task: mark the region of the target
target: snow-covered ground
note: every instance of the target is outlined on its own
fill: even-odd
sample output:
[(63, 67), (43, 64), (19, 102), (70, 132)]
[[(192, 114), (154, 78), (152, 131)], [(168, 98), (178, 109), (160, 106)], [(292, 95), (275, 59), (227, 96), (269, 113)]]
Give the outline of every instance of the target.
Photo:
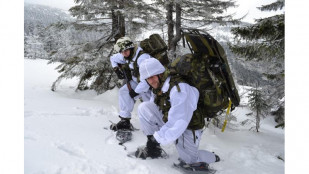
[[(58, 86), (56, 93), (50, 90), (52, 82), (60, 75), (53, 69), (58, 65), (54, 64), (48, 65), (46, 60), (34, 60), (24, 59), (24, 66), (24, 174), (121, 174), (125, 173), (144, 174), (158, 174), (165, 173), (174, 174), (181, 173), (170, 166), (177, 161), (178, 156), (174, 145), (162, 146), (169, 155), (169, 159), (155, 159), (147, 160), (135, 159), (127, 157), (127, 153), (135, 150), (139, 146), (145, 144), (146, 138), (140, 130), (133, 133), (133, 141), (126, 143), (127, 151), (117, 143), (114, 132), (102, 128), (110, 126), (110, 121), (118, 122), (118, 89), (114, 89), (98, 96), (94, 91), (75, 92), (76, 79), (64, 81)], [(222, 161), (210, 165), (217, 170), (217, 174), (279, 174), (284, 173), (285, 162), (276, 157), (280, 156), (284, 159), (284, 140), (285, 134), (283, 129), (274, 129), (276, 124), (271, 117), (264, 119), (259, 133), (248, 130), (255, 125), (249, 122), (242, 127), (241, 123), (246, 120), (253, 120), (245, 115), (251, 112), (247, 107), (234, 109), (233, 114), (238, 119), (229, 122), (225, 132), (211, 125), (205, 130), (201, 141), (200, 148), (215, 152), (220, 156)], [(136, 128), (140, 128), (136, 110), (138, 101), (133, 112), (132, 123)], [(241, 87), (239, 92), (243, 94), (245, 87)]]

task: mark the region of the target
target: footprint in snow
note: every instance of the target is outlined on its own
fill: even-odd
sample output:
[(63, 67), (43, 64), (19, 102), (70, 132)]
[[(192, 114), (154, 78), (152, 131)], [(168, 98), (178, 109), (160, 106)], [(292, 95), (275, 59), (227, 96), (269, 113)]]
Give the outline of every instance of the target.
[(70, 144), (64, 143), (59, 143), (54, 145), (60, 150), (68, 154), (68, 155), (75, 156), (81, 158), (86, 158), (84, 150), (81, 148)]

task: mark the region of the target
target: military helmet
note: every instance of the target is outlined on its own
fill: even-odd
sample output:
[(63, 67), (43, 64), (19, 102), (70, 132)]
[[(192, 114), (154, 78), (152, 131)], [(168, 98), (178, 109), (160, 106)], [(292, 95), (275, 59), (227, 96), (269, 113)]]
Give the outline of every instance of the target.
[(129, 37), (123, 37), (119, 38), (114, 46), (114, 50), (118, 52), (121, 52), (128, 49), (133, 48), (134, 48), (134, 44), (133, 43)]

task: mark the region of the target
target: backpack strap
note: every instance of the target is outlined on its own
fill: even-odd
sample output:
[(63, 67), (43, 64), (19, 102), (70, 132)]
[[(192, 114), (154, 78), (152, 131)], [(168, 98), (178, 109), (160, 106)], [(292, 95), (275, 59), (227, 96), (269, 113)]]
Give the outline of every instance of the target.
[(142, 50), (141, 49), (136, 57), (135, 61), (133, 63), (133, 70), (132, 74), (136, 77), (137, 77), (137, 82), (140, 82), (140, 79), (139, 68), (137, 64), (138, 59), (143, 53), (144, 55), (144, 51)]
[[(175, 86), (176, 86), (178, 92), (181, 92), (181, 89), (179, 85), (180, 82), (184, 82), (186, 81), (182, 79), (181, 76), (173, 75), (175, 76), (171, 76), (170, 85), (168, 90), (166, 93), (162, 93), (162, 94), (156, 97), (156, 99), (159, 98), (161, 98), (160, 102), (158, 104), (156, 103), (159, 107), (163, 114), (163, 121), (166, 122), (168, 121), (168, 112), (171, 107), (169, 94), (170, 94), (171, 89)], [(193, 140), (195, 144), (196, 142), (196, 140), (195, 129), (191, 129), (193, 134)], [(189, 129), (190, 127), (191, 120), (188, 127)], [(178, 142), (178, 138), (176, 141), (176, 145)], [(194, 115), (194, 113), (192, 117), (193, 119)], [(183, 146), (184, 144), (184, 139), (183, 141)], [(166, 80), (165, 78), (164, 82)]]
[(193, 135), (194, 139), (194, 145), (196, 143), (196, 139), (195, 130), (192, 130)]
[(219, 86), (216, 80), (215, 81), (215, 76), (207, 66), (206, 68), (208, 73), (216, 89), (218, 94), (221, 94), (222, 91), (221, 90), (219, 87)]
[[(168, 111), (170, 110), (171, 106), (170, 101), (170, 97), (169, 97), (171, 89), (175, 86), (176, 86), (178, 92), (181, 92), (181, 87), (180, 89), (179, 83), (183, 82), (187, 83), (188, 82), (179, 75), (170, 75), (170, 73), (168, 69), (164, 74), (162, 79), (162, 83), (161, 83), (159, 88), (155, 90), (153, 88), (153, 93), (156, 94), (156, 97), (154, 101), (155, 103), (159, 108), (160, 111), (161, 109), (163, 116), (163, 121), (166, 122), (168, 121)], [(204, 118), (201, 114), (201, 113), (194, 111), (196, 112), (193, 112), (192, 118), (187, 128), (194, 131), (195, 130), (203, 128), (205, 124)], [(168, 91), (164, 93), (161, 90), (163, 84), (167, 78), (169, 76), (171, 77), (170, 81), (170, 85)], [(194, 138), (194, 142), (196, 141)]]
[(140, 50), (137, 55), (134, 61), (133, 59), (135, 56), (136, 52), (138, 48), (138, 46), (136, 45), (133, 50), (134, 53), (133, 54), (132, 58), (128, 60), (127, 64), (129, 65), (132, 61), (133, 63), (133, 69), (134, 70), (130, 69), (131, 71), (131, 75), (135, 76), (136, 78), (137, 76), (137, 82), (140, 82), (139, 75), (140, 77), (139, 73), (139, 69), (137, 63), (137, 61), (141, 54), (142, 55), (144, 53), (143, 50)]
[[(153, 93), (156, 94), (156, 97), (154, 101), (157, 106), (159, 106), (159, 109), (162, 111), (163, 115), (163, 121), (166, 122), (168, 121), (168, 112), (171, 107), (169, 94), (170, 94), (171, 89), (175, 86), (177, 87), (177, 91), (180, 92), (181, 92), (181, 90), (179, 86), (179, 83), (183, 81), (181, 77), (179, 76), (174, 75), (170, 76), (170, 73), (168, 69), (167, 69), (163, 75), (163, 76), (161, 79), (161, 83), (158, 89), (153, 89)], [(164, 83), (169, 76), (171, 77), (170, 82), (169, 89), (166, 91), (168, 92), (163, 93), (161, 90)]]

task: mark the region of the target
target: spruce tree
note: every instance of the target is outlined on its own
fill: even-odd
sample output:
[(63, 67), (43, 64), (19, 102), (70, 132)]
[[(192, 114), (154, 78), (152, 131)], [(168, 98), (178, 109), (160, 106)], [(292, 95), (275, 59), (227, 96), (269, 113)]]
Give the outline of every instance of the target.
[[(275, 119), (280, 121), (284, 120), (284, 52), (285, 48), (284, 47), (285, 34), (284, 30), (285, 26), (285, 16), (283, 12), (283, 14), (275, 15), (268, 17), (255, 20), (255, 23), (244, 27), (237, 27), (232, 29), (232, 33), (236, 36), (235, 37), (234, 43), (230, 44), (230, 49), (241, 58), (243, 58), (248, 61), (253, 61), (257, 64), (263, 64), (263, 66), (260, 66), (266, 79), (271, 82), (269, 86), (264, 86), (264, 90), (269, 92), (267, 101), (274, 111), (275, 113), (280, 113), (280, 119)], [(284, 8), (284, 0), (277, 0), (276, 2), (257, 8), (263, 11), (275, 11)], [(282, 112), (275, 112), (279, 110)]]
[(261, 89), (258, 88), (258, 85), (256, 85), (256, 87), (249, 90), (248, 99), (249, 97), (249, 106), (254, 112), (255, 110), (255, 119), (256, 125), (255, 127), (257, 132), (259, 132), (260, 124), (260, 122), (261, 118), (266, 117), (266, 114), (268, 110), (268, 105), (266, 104), (266, 100), (261, 90)]
[[(74, 31), (78, 38), (82, 34), (93, 33), (97, 36), (96, 39), (82, 39), (82, 42), (69, 43), (69, 46), (65, 47), (65, 49), (59, 49), (50, 62), (55, 62), (61, 60), (62, 64), (57, 68), (61, 74), (51, 87), (54, 92), (61, 79), (77, 77), (79, 78), (79, 82), (77, 86), (77, 90), (93, 89), (100, 93), (112, 88), (119, 83), (111, 68), (109, 58), (113, 52), (113, 45), (117, 39), (125, 35), (130, 37), (134, 41), (136, 35), (141, 32), (143, 28), (147, 27), (149, 20), (158, 16), (152, 15), (156, 10), (145, 3), (141, 0), (128, 1), (124, 0), (75, 0), (76, 5), (70, 9), (71, 15), (77, 18), (75, 22), (61, 26), (63, 33), (67, 33), (64, 31)], [(69, 34), (68, 34), (71, 39), (75, 37)]]
[[(153, 0), (156, 1), (156, 5), (160, 5), (165, 8), (166, 12), (166, 19), (168, 39), (168, 44), (170, 52), (170, 57), (176, 57), (175, 53), (177, 44), (180, 41), (181, 37), (180, 33), (181, 27), (188, 28), (188, 27), (197, 26), (196, 28), (204, 29), (208, 27), (212, 23), (218, 23), (222, 25), (229, 23), (238, 23), (240, 19), (233, 19), (233, 14), (226, 14), (226, 10), (231, 7), (236, 7), (235, 2), (231, 0), (226, 1), (220, 0), (209, 0), (205, 1), (197, 0), (165, 0)], [(175, 11), (175, 20), (173, 17)]]

